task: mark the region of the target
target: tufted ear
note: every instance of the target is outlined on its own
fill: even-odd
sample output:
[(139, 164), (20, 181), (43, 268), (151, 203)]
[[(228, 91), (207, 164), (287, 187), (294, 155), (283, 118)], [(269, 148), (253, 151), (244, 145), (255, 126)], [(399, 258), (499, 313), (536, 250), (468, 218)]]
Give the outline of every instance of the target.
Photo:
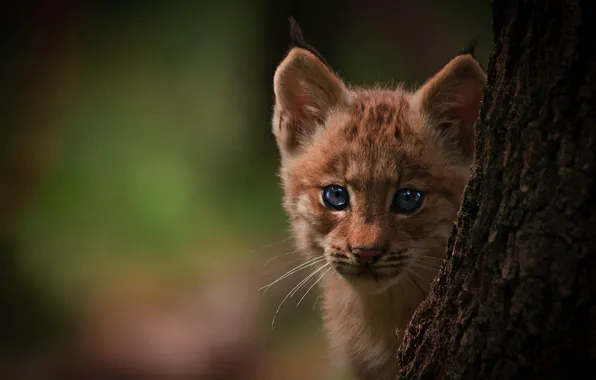
[(473, 156), (475, 132), (475, 127), (479, 114), (483, 92), (486, 82), (486, 76), (477, 60), (470, 54), (464, 54), (456, 57), (449, 62), (435, 75), (431, 78), (413, 95), (412, 102), (430, 121), (431, 127), (438, 131), (446, 144), (455, 148), (465, 161), (471, 160)]
[[(275, 105), (272, 125), (282, 157), (288, 157), (295, 154), (300, 145), (304, 140), (308, 140), (320, 125), (324, 122), (327, 115), (332, 108), (347, 103), (349, 99), (349, 92), (340, 78), (330, 69), (317, 52), (305, 44), (298, 47), (293, 47), (278, 67), (274, 76)], [(298, 28), (294, 23), (292, 28)], [(300, 34), (298, 41), (302, 42)]]

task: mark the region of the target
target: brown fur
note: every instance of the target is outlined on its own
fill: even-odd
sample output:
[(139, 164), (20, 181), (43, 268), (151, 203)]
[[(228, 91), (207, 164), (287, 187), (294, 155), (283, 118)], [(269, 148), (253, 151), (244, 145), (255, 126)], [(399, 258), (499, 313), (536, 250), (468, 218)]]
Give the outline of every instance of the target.
[[(310, 258), (324, 256), (329, 270), (322, 280), (325, 323), (331, 347), (338, 360), (345, 363), (355, 379), (393, 379), (397, 371), (394, 358), (402, 336), (397, 332), (405, 328), (413, 312), (426, 295), (444, 252), (461, 200), (473, 154), (473, 136), (486, 75), (472, 55), (458, 55), (417, 91), (348, 88), (317, 55), (304, 48), (294, 46), (277, 69), (274, 80), (276, 102), (272, 124), (282, 158), (281, 175), (284, 191), (284, 208), (289, 216), (298, 247)], [(421, 208), (411, 214), (391, 213), (390, 207), (394, 194), (403, 187), (423, 191), (424, 199)], [(341, 212), (328, 209), (322, 201), (322, 188), (332, 184), (344, 186), (350, 194), (350, 206)], [(373, 267), (373, 275), (362, 276), (351, 247), (375, 247), (386, 252)]]

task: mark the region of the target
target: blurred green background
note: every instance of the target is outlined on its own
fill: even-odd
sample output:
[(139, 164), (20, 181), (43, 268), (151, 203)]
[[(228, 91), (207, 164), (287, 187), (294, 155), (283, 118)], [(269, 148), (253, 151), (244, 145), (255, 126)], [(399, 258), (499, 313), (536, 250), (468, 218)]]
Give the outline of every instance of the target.
[[(477, 55), (485, 64), (492, 47), (490, 6), (487, 1), (277, 1), (206, 1), (58, 1), (8, 5), (1, 10), (0, 174), (0, 270), (2, 299), (0, 370), (9, 378), (23, 378), (24, 367), (31, 378), (50, 378), (51, 371), (62, 371), (58, 378), (89, 378), (98, 365), (73, 369), (63, 364), (83, 352), (77, 344), (83, 334), (86, 346), (94, 347), (93, 333), (81, 333), (79, 327), (94, 321), (85, 331), (99, 331), (105, 320), (88, 311), (101, 304), (102, 313), (121, 310), (118, 301), (135, 310), (132, 325), (151, 313), (158, 293), (166, 299), (194, 299), (190, 288), (211, 294), (230, 282), (245, 290), (255, 306), (237, 312), (254, 314), (255, 347), (248, 350), (261, 352), (254, 379), (330, 379), (338, 376), (329, 363), (315, 303), (316, 294), (310, 295), (299, 308), (291, 301), (281, 309), (272, 332), (268, 326), (281, 299), (301, 278), (299, 274), (273, 287), (266, 297), (259, 297), (256, 290), (300, 262), (292, 253), (281, 257), (270, 266), (262, 266), (270, 257), (292, 251), (285, 217), (281, 210), (277, 171), (277, 152), (269, 124), (273, 101), (272, 76), (289, 46), (288, 16), (295, 17), (307, 38), (346, 80), (354, 84), (405, 83), (411, 87), (422, 82), (477, 35), (480, 39)], [(189, 372), (183, 375), (165, 374), (162, 378), (233, 378), (233, 374), (210, 377)], [(238, 304), (239, 293), (232, 291), (228, 302)], [(99, 355), (93, 347), (87, 356)]]

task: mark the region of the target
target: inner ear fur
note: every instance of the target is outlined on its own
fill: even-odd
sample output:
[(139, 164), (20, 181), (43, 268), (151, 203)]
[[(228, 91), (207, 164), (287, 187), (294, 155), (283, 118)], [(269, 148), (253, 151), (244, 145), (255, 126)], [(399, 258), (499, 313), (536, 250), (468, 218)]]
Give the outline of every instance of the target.
[(431, 128), (435, 129), (443, 136), (447, 143), (459, 149), (459, 153), (467, 160), (472, 158), (474, 148), (475, 128), (479, 115), (484, 88), (486, 84), (486, 76), (479, 63), (471, 54), (463, 54), (454, 58), (448, 63), (436, 74), (425, 83), (414, 95), (414, 102), (425, 115), (430, 119)]
[(349, 92), (341, 79), (320, 59), (310, 51), (299, 47), (293, 47), (278, 67), (274, 76), (274, 83), (275, 105), (273, 121), (273, 132), (276, 137), (280, 151), (286, 156), (294, 154), (302, 141), (309, 138), (321, 124), (323, 124), (327, 115), (332, 108), (347, 103), (349, 99)]

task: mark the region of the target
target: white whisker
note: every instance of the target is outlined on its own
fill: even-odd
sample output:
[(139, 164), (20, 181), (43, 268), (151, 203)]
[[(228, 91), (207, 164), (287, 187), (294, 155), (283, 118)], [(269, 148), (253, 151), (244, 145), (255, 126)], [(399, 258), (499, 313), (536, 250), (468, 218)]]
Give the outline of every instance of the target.
[(319, 293), (316, 298), (314, 302), (313, 303), (313, 308), (312, 306), (313, 310), (315, 308), (318, 301), (321, 295), (321, 293)]
[(441, 265), (434, 265), (431, 263), (422, 262), (417, 260), (414, 260), (414, 261), (410, 263), (410, 265), (419, 267), (428, 271), (438, 271), (441, 267)]
[[(298, 257), (292, 259), (287, 261), (288, 262), (283, 263), (280, 267), (286, 267), (304, 259), (302, 256), (298, 256)], [(277, 270), (272, 270), (264, 273), (265, 275), (269, 275)], [(278, 267), (277, 269), (279, 269)]]
[(281, 257), (293, 254), (297, 252), (298, 252), (298, 250), (294, 250), (286, 253), (276, 255), (266, 261), (263, 266), (265, 267), (267, 265), (271, 262)]
[(441, 265), (445, 260), (444, 259), (440, 259), (440, 260), (436, 258), (424, 256), (414, 255), (413, 255), (409, 258), (416, 260), (425, 261), (423, 262), (433, 263), (437, 265)]
[(417, 283), (410, 278), (407, 272), (405, 273), (404, 273), (409, 282), (418, 290), (423, 294), (421, 295), (426, 295), (426, 294), (420, 287)]
[(299, 287), (293, 291), (292, 290), (292, 294), (290, 294), (290, 298), (294, 296), (302, 287), (306, 285), (306, 284), (310, 279), (314, 277), (315, 274), (329, 265), (329, 263), (327, 263), (318, 268), (310, 274), (301, 282), (300, 287)]
[(283, 299), (279, 305), (276, 311), (272, 320), (271, 327), (271, 329), (273, 329), (274, 323), (279, 312), (281, 308), (287, 299), (293, 295), (299, 289), (311, 278), (319, 271), (327, 266), (329, 264), (325, 264), (309, 275), (292, 289)]
[(286, 238), (286, 239), (279, 241), (271, 243), (270, 243), (266, 245), (249, 250), (249, 253), (253, 253), (259, 250), (264, 249), (280, 244), (284, 243), (290, 240), (290, 238)]
[(282, 280), (304, 269), (317, 264), (318, 263), (325, 260), (324, 255), (319, 257), (315, 258), (308, 261), (299, 265), (288, 271), (277, 279), (271, 283), (262, 287), (257, 290), (258, 291), (264, 290), (263, 295), (265, 294), (270, 287)]
[(444, 257), (438, 257), (425, 255), (421, 255), (415, 254), (417, 255), (412, 255), (412, 257), (428, 259), (436, 260), (441, 261), (441, 262), (446, 260), (446, 258)]
[(430, 285), (430, 282), (422, 277), (422, 276), (412, 269), (412, 267), (409, 267), (408, 270), (411, 273), (415, 275), (421, 279), (423, 281), (429, 285)]
[[(297, 306), (299, 306), (302, 301), (310, 291), (317, 283), (321, 281), (324, 276), (333, 268), (329, 267), (326, 271), (313, 282), (301, 298), (296, 305)], [(330, 266), (330, 264), (328, 263), (323, 267), (328, 266)]]

